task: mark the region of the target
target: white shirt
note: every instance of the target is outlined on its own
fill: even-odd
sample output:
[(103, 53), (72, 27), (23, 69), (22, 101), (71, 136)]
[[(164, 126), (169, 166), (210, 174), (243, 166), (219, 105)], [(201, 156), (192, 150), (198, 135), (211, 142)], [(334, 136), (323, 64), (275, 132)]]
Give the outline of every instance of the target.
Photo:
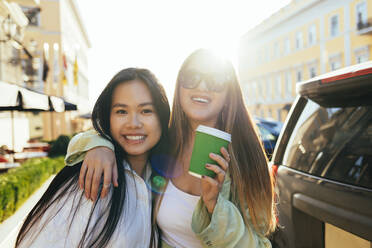
[(157, 223), (162, 232), (162, 239), (168, 244), (173, 247), (180, 248), (202, 248), (201, 242), (194, 233), (191, 228), (191, 224), (193, 212), (201, 196), (192, 195), (179, 190), (170, 180), (165, 191), (159, 210), (157, 217)]
[[(20, 247), (26, 247), (45, 248), (49, 247), (58, 248), (68, 248), (77, 247), (81, 239), (86, 226), (93, 203), (92, 201), (88, 200), (83, 195), (79, 208), (74, 217), (72, 216), (75, 211), (77, 202), (78, 202), (83, 191), (79, 190), (74, 193), (70, 194), (66, 198), (65, 196), (44, 213), (39, 223), (27, 235)], [(114, 247), (143, 248), (149, 246), (151, 233), (151, 193), (148, 189), (144, 180), (139, 176), (125, 162), (125, 173), (127, 184), (127, 188), (125, 204), (122, 215), (110, 240), (106, 247)], [(109, 196), (99, 200), (92, 216), (90, 227), (91, 228), (103, 211), (107, 209)], [(151, 174), (150, 166), (146, 166), (145, 178), (149, 178)], [(56, 214), (42, 229), (40, 228), (48, 218)], [(104, 224), (102, 220), (96, 229), (100, 230)], [(69, 229), (72, 217), (75, 219)], [(38, 234), (33, 242), (34, 234)]]

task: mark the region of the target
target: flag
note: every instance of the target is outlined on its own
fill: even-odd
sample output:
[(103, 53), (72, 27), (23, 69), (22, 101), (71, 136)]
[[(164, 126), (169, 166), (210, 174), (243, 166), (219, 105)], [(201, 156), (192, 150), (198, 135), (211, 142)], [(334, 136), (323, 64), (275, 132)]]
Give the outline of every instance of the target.
[(77, 56), (75, 56), (74, 68), (73, 69), (74, 81), (74, 85), (78, 85), (78, 69)]
[(60, 79), (60, 74), (59, 61), (59, 47), (57, 43), (54, 44), (54, 48), (53, 71), (53, 79), (54, 83), (58, 83)]
[(63, 52), (62, 57), (63, 68), (62, 73), (62, 83), (65, 85), (67, 85), (68, 82), (67, 81), (66, 75), (67, 71), (67, 63), (65, 54)]
[(46, 58), (45, 53), (43, 53), (43, 58), (42, 73), (42, 81), (45, 82), (46, 82), (46, 81), (48, 74), (49, 70), (49, 66)]

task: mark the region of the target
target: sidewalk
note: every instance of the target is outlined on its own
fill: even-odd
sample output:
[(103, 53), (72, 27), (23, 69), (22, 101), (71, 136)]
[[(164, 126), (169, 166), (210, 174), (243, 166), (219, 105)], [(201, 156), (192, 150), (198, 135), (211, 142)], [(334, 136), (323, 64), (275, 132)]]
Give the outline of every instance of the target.
[(0, 248), (13, 248), (15, 243), (18, 232), (23, 222), (27, 215), (41, 197), (46, 190), (52, 180), (53, 180), (54, 176), (53, 174), (36, 192), (34, 192), (28, 199), (13, 215), (0, 224)]

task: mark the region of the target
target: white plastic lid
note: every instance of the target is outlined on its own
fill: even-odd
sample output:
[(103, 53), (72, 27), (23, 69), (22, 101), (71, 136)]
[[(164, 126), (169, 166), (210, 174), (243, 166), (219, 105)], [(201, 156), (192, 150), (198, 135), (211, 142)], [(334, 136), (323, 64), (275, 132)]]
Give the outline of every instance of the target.
[(231, 134), (228, 133), (215, 128), (210, 127), (202, 125), (199, 125), (196, 130), (196, 131), (201, 132), (217, 137), (225, 140), (229, 142), (231, 142)]

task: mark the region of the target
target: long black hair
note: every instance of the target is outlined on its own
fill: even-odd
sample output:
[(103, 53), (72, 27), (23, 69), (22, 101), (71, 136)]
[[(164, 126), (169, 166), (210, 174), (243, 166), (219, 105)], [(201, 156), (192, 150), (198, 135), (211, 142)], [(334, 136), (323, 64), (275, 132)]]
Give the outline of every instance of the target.
[[(94, 203), (83, 235), (79, 243), (78, 247), (103, 247), (108, 244), (116, 228), (123, 211), (126, 197), (126, 180), (122, 164), (123, 160), (127, 160), (127, 154), (117, 142), (113, 138), (110, 131), (110, 116), (112, 100), (112, 96), (117, 86), (123, 83), (134, 80), (139, 80), (146, 84), (151, 94), (154, 106), (161, 125), (161, 136), (159, 142), (150, 150), (150, 157), (156, 155), (162, 155), (168, 153), (168, 125), (170, 114), (169, 104), (164, 90), (154, 75), (148, 69), (132, 68), (127, 68), (116, 74), (101, 93), (96, 102), (92, 114), (92, 122), (95, 129), (101, 136), (109, 140), (114, 144), (116, 161), (118, 166), (118, 187), (112, 187), (112, 193), (107, 197), (110, 197), (108, 205), (106, 209), (93, 225), (92, 229), (88, 229), (91, 225), (92, 214), (99, 199)], [(53, 180), (42, 197), (28, 215), (19, 232), (16, 243), (17, 248), (27, 235), (32, 235), (30, 231), (47, 210), (67, 194), (75, 194), (78, 190), (78, 179), (82, 162), (74, 166), (67, 166), (60, 171)], [(76, 205), (74, 217), (76, 213), (83, 197), (83, 193), (81, 193)], [(97, 225), (103, 220), (104, 226), (98, 231), (96, 230), (103, 225)], [(62, 209), (64, 204), (60, 204)], [(39, 231), (35, 229), (35, 234)], [(153, 237), (154, 229), (151, 236)]]

